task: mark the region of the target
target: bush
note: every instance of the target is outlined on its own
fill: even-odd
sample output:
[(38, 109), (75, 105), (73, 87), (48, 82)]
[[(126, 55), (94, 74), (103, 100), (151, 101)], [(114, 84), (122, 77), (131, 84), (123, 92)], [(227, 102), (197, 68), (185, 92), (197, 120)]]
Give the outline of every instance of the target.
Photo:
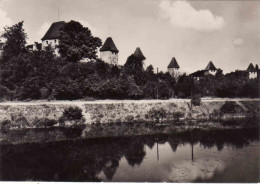
[(0, 128), (2, 129), (6, 129), (10, 128), (11, 124), (11, 121), (9, 120), (2, 120), (4, 121), (0, 122)]
[(235, 113), (236, 111), (236, 106), (237, 106), (236, 102), (232, 101), (226, 101), (224, 105), (222, 106), (220, 110), (222, 111), (220, 112), (229, 113)]
[(201, 102), (201, 100), (199, 96), (195, 95), (196, 96), (192, 96), (191, 100), (191, 104), (194, 106), (200, 106)]
[(28, 126), (29, 125), (27, 119), (26, 118), (22, 116), (23, 117), (20, 117), (15, 120), (15, 124), (18, 128), (22, 128)]
[(82, 113), (82, 109), (81, 109), (78, 107), (70, 107), (66, 109), (65, 108), (65, 112), (64, 110), (62, 117), (63, 115), (64, 120), (69, 120), (67, 121), (76, 120), (81, 120), (83, 116)]
[(180, 120), (178, 119), (184, 117), (184, 113), (179, 111), (175, 111), (177, 112), (173, 112), (173, 119), (176, 120)]
[(134, 120), (134, 116), (130, 115), (126, 117), (126, 121), (128, 122), (132, 122)]
[(43, 118), (42, 119), (38, 119), (34, 120), (34, 125), (37, 127), (51, 127), (55, 125), (56, 123), (57, 125), (57, 121), (53, 119)]
[(166, 110), (162, 108), (157, 109), (153, 108), (149, 110), (146, 117), (147, 117), (154, 120), (158, 121), (163, 119), (166, 118)]

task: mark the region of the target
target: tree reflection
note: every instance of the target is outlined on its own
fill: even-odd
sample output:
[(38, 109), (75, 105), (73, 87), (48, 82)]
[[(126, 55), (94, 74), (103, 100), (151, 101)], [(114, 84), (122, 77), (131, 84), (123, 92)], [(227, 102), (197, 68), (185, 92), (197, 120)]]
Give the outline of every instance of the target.
[(141, 165), (146, 154), (145, 145), (152, 149), (156, 143), (164, 144), (168, 142), (173, 153), (177, 151), (178, 145), (191, 144), (191, 160), (194, 157), (192, 147), (198, 143), (207, 149), (215, 147), (219, 150), (223, 149), (225, 145), (239, 148), (243, 148), (253, 141), (259, 140), (259, 134), (258, 129), (249, 129), (247, 130), (217, 130), (213, 131), (189, 130), (181, 133), (177, 133), (169, 135), (141, 136), (114, 138), (106, 138), (59, 142), (35, 144), (5, 145), (0, 145), (0, 155), (1, 171), (0, 180), (25, 181), (23, 180), (44, 181), (100, 181), (98, 176), (102, 171), (110, 182), (113, 179), (120, 164), (120, 160), (125, 157), (129, 166), (133, 167), (137, 165)]
[(144, 149), (144, 143), (140, 142), (132, 144), (131, 145), (127, 151), (126, 150), (125, 157), (129, 165), (131, 165), (133, 167), (136, 165), (140, 165), (142, 163), (144, 156), (145, 158), (146, 153)]

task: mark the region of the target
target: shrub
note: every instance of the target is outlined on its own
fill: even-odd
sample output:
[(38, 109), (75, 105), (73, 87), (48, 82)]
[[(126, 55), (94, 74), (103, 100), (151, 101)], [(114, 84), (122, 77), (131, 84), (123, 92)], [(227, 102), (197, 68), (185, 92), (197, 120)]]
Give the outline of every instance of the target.
[(134, 120), (134, 116), (130, 115), (126, 117), (126, 121), (128, 122), (132, 122)]
[(150, 118), (157, 121), (161, 120), (165, 118), (166, 118), (166, 110), (162, 108), (157, 109), (153, 108), (149, 110), (146, 117)]
[(50, 119), (46, 118), (45, 120), (44, 118), (43, 125), (45, 127), (50, 127), (55, 125), (56, 123), (57, 125), (57, 121), (53, 119)]
[(24, 127), (28, 126), (28, 122), (26, 118), (22, 116), (22, 117), (17, 118), (15, 121), (15, 125), (20, 128), (23, 127)]
[(64, 116), (61, 116), (58, 120), (59, 125), (61, 126), (65, 125), (65, 120)]
[(55, 125), (56, 123), (57, 125), (57, 121), (53, 119), (43, 118), (39, 119), (35, 119), (34, 121), (34, 125), (37, 127), (51, 127)]
[(226, 101), (224, 105), (222, 106), (220, 110), (222, 111), (220, 112), (229, 113), (235, 113), (236, 111), (236, 106), (237, 106), (236, 102), (232, 101)]
[(65, 112), (64, 110), (62, 117), (63, 115), (64, 120), (69, 120), (67, 121), (76, 120), (81, 120), (83, 116), (82, 113), (82, 109), (81, 109), (78, 107), (70, 107), (66, 109), (65, 108)]
[(184, 113), (179, 111), (175, 111), (177, 112), (173, 112), (173, 119), (178, 120), (180, 119), (178, 118), (184, 117)]
[(192, 96), (191, 100), (191, 104), (194, 106), (200, 106), (201, 102), (201, 98), (199, 96), (195, 95), (196, 96)]
[(6, 129), (10, 128), (11, 124), (11, 121), (9, 120), (4, 120), (0, 122), (0, 128), (2, 129)]

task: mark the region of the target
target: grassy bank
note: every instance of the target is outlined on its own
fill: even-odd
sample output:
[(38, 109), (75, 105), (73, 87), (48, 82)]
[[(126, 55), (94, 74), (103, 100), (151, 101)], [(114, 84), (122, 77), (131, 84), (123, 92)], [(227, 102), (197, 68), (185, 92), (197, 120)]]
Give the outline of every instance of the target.
[(189, 99), (172, 99), (170, 100), (164, 100), (118, 101), (93, 101), (89, 102), (79, 101), (33, 102), (8, 102), (0, 104), (0, 125), (1, 129), (15, 129), (34, 128), (57, 127), (67, 127), (77, 125), (99, 124), (131, 122), (151, 122), (156, 123), (169, 122), (176, 123), (180, 121), (192, 120), (209, 121), (228, 120), (255, 117), (259, 117), (260, 107), (260, 99), (202, 99), (201, 103), (196, 106), (192, 106)]

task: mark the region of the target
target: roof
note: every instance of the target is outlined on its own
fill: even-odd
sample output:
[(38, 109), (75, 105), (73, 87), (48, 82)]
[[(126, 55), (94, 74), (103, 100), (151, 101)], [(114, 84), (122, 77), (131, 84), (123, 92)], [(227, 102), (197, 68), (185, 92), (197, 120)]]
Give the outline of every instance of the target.
[(247, 69), (247, 71), (251, 72), (255, 72), (256, 71), (252, 63), (250, 63)]
[(60, 29), (64, 26), (65, 22), (63, 21), (58, 21), (60, 22), (56, 22), (52, 23), (52, 24), (41, 40), (45, 40), (58, 39), (60, 36)]
[(138, 47), (137, 47), (133, 55), (136, 57), (142, 59), (140, 60), (145, 60), (146, 58), (143, 54), (140, 48)]
[(205, 70), (217, 70), (213, 63), (211, 62), (213, 61), (210, 61), (207, 66)]
[(168, 68), (180, 68), (175, 58), (176, 57), (173, 57), (169, 65), (168, 64)]
[(100, 51), (110, 51), (118, 53), (119, 51), (115, 45), (111, 37), (108, 37), (103, 45), (100, 49)]
[(27, 45), (26, 48), (29, 49), (33, 49), (33, 45), (31, 44), (32, 45)]
[(35, 47), (36, 45), (37, 50), (41, 50), (42, 48), (42, 43), (35, 42)]
[(207, 70), (200, 70), (195, 72), (191, 74), (190, 75), (190, 76), (195, 77), (201, 77), (205, 76), (205, 72), (207, 72)]

